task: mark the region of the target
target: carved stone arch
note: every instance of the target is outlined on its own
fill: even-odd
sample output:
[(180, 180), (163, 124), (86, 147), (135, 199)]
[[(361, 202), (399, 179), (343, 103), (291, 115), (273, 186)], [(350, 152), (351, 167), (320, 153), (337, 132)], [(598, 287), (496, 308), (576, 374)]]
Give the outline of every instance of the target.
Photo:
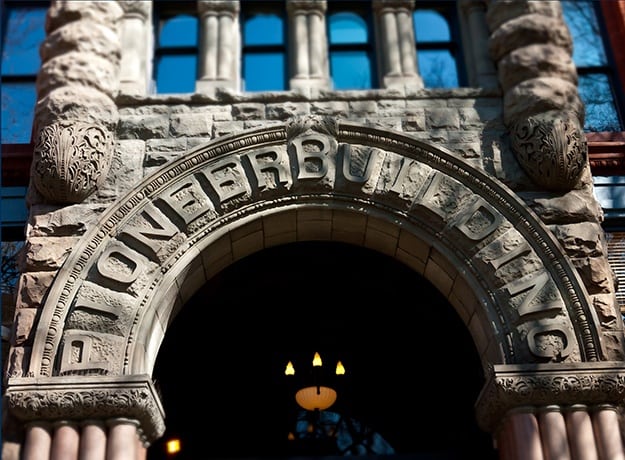
[(214, 140), (192, 150), (144, 180), (102, 216), (99, 225), (81, 239), (59, 273), (47, 296), (34, 342), (29, 376), (150, 374), (170, 316), (216, 271), (245, 255), (280, 242), (319, 239), (354, 242), (389, 254), (418, 270), (445, 294), (469, 326), (485, 365), (603, 360), (598, 329), (585, 289), (552, 233), (514, 193), (495, 179), (463, 162), (450, 151), (422, 142), (401, 133), (328, 118), (307, 117)]

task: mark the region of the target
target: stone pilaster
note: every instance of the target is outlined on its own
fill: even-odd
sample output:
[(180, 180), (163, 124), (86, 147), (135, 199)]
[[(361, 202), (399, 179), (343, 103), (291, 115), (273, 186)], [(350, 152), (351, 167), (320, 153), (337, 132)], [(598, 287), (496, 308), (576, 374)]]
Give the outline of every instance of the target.
[(79, 203), (92, 194), (106, 177), (114, 151), (114, 132), (118, 119), (117, 108), (113, 100), (118, 90), (119, 82), (120, 43), (117, 28), (122, 11), (117, 2), (60, 1), (51, 3), (46, 23), (47, 36), (41, 47), (42, 66), (37, 77), (38, 99), (35, 112), (35, 136), (36, 142), (32, 170), (32, 182), (42, 197), (40, 201), (52, 203)]

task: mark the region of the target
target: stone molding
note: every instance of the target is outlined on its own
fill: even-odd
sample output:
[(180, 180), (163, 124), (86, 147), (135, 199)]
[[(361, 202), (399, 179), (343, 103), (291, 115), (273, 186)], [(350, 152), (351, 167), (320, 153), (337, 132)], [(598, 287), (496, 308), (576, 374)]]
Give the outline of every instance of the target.
[(26, 423), (43, 422), (53, 424), (59, 421), (70, 421), (81, 422), (85, 420), (98, 420), (105, 424), (109, 419), (122, 418), (136, 420), (139, 424), (139, 428), (148, 443), (161, 437), (165, 430), (163, 407), (154, 385), (148, 375), (125, 375), (113, 377), (104, 376), (92, 377), (76, 377), (22, 378), (10, 379), (6, 394), (7, 407), (13, 416)]
[(598, 362), (596, 363), (556, 363), (512, 365), (494, 365), (490, 370), (490, 376), (484, 386), (476, 404), (477, 421), (483, 429), (492, 432), (496, 431), (497, 425), (509, 412), (522, 408), (534, 408), (538, 411), (541, 407), (556, 405), (565, 407), (582, 404), (593, 406), (606, 404), (622, 406), (625, 396), (625, 365), (621, 362)]
[(34, 149), (34, 159), (32, 179), (38, 191), (52, 201), (70, 203), (79, 203), (89, 196), (104, 180), (109, 169), (114, 150), (113, 136), (107, 128), (96, 124), (77, 122), (64, 121), (47, 125), (40, 131), (38, 139)]
[(573, 115), (559, 112), (547, 112), (519, 120), (511, 128), (511, 145), (521, 166), (532, 179), (538, 184), (552, 190), (569, 190), (575, 188), (578, 183), (588, 161), (588, 149), (585, 137), (577, 118)]

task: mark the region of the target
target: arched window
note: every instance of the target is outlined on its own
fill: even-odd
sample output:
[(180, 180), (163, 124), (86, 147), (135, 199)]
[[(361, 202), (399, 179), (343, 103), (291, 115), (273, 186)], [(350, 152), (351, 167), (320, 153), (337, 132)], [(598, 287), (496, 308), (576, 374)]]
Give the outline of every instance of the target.
[(254, 3), (244, 3), (242, 12), (243, 70), (244, 90), (249, 91), (277, 91), (286, 89), (287, 74), (286, 61), (286, 43), (285, 22), (283, 12), (284, 6), (263, 1), (262, 4)]
[(459, 41), (456, 35), (456, 25), (455, 2), (443, 2), (451, 5), (443, 5), (439, 8), (416, 9), (413, 13), (413, 19), (419, 70), (426, 88), (451, 88), (458, 87), (463, 83), (459, 71)]
[[(194, 92), (197, 73), (198, 39), (198, 18), (189, 14), (180, 14), (173, 16), (167, 16), (163, 11), (161, 15), (157, 15), (157, 42), (155, 52), (155, 80), (157, 93), (184, 93)], [(154, 5), (158, 7), (158, 1)]]
[(328, 17), (330, 72), (335, 90), (366, 89), (377, 87), (377, 78), (374, 65), (375, 60), (369, 13), (365, 11), (343, 11), (331, 11)]

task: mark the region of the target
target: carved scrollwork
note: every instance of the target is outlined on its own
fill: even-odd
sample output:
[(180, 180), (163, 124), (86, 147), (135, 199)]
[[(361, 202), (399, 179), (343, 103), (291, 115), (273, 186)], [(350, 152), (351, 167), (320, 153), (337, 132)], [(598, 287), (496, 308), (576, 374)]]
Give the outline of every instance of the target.
[(610, 404), (621, 406), (625, 397), (625, 369), (621, 363), (589, 363), (526, 365), (495, 365), (491, 370), (491, 377), (484, 387), (476, 408), (478, 420), (483, 429), (493, 432), (497, 425), (508, 412), (520, 407), (540, 407), (552, 405), (569, 406), (581, 403), (588, 405)]
[(550, 190), (566, 191), (573, 189), (578, 185), (580, 177), (588, 160), (588, 149), (585, 137), (576, 116), (560, 112), (552, 111), (535, 115), (516, 122), (511, 128), (511, 145), (521, 166), (536, 183)]
[(98, 125), (79, 122), (62, 121), (45, 126), (40, 132), (34, 151), (33, 180), (37, 189), (47, 200), (57, 203), (78, 203), (82, 201), (95, 191), (105, 178), (110, 166), (114, 146), (113, 136), (107, 128)]
[(110, 378), (105, 377), (72, 379), (61, 377), (55, 377), (39, 381), (39, 384), (34, 384), (28, 379), (15, 379), (11, 389), (7, 390), (7, 403), (12, 414), (23, 421), (42, 421), (49, 422), (93, 419), (104, 420), (121, 417), (138, 421), (141, 430), (149, 442), (161, 437), (165, 430), (163, 409), (155, 389), (148, 376), (136, 375)]

